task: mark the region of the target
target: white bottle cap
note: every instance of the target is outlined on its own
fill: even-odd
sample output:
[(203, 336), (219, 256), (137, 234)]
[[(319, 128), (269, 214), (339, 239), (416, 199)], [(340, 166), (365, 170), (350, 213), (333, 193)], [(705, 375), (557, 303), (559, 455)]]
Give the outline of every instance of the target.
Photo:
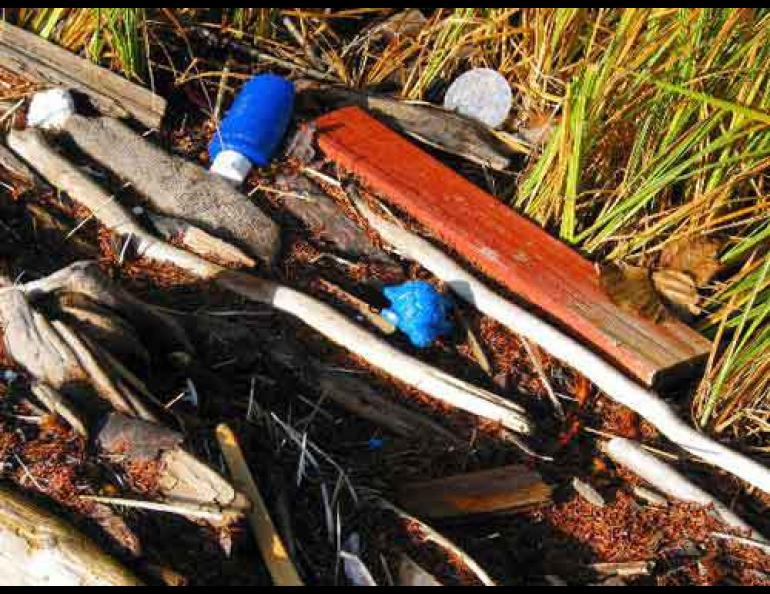
[(242, 154), (232, 150), (222, 150), (217, 155), (213, 163), (210, 168), (210, 171), (222, 177), (236, 185), (242, 184), (252, 167), (251, 161)]
[(73, 98), (70, 92), (63, 88), (52, 88), (35, 94), (32, 98), (27, 115), (27, 125), (31, 127), (39, 127), (45, 129), (55, 129), (61, 127), (71, 115), (75, 114), (75, 107)]

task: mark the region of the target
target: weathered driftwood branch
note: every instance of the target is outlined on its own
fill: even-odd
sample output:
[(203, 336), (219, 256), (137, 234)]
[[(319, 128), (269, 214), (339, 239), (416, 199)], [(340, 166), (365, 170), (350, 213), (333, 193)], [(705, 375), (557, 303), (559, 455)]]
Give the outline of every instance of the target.
[(271, 262), (280, 250), (280, 236), (278, 226), (243, 194), (222, 178), (207, 171), (199, 165), (167, 152), (152, 144), (118, 120), (108, 117), (87, 118), (80, 115), (71, 115), (60, 129), (70, 135), (80, 149), (101, 163), (119, 177), (128, 182), (149, 201), (155, 211), (161, 214), (180, 218), (235, 244), (266, 262)]
[(101, 112), (117, 117), (132, 116), (149, 128), (158, 127), (165, 112), (166, 101), (149, 90), (137, 85), (114, 73), (49, 42), (37, 35), (0, 21), (0, 62), (4, 67), (41, 84), (63, 86), (86, 94)]
[(740, 478), (770, 494), (770, 471), (762, 465), (698, 432), (684, 421), (654, 392), (639, 385), (591, 350), (553, 326), (522, 308), (503, 298), (429, 242), (376, 214), (359, 199), (356, 204), (374, 229), (402, 256), (417, 262), (445, 283), (460, 297), (513, 331), (538, 344), (547, 352), (571, 366), (588, 378), (609, 397), (631, 409), (652, 424), (670, 440), (694, 455)]
[(138, 579), (65, 521), (25, 499), (10, 489), (0, 486), (0, 558), (2, 562), (0, 573), (0, 586), (141, 586)]
[(612, 460), (627, 468), (662, 492), (678, 500), (712, 508), (714, 512), (725, 524), (754, 539), (766, 542), (763, 536), (747, 524), (725, 505), (699, 487), (694, 484), (673, 468), (642, 448), (639, 444), (627, 439), (617, 437), (611, 439), (603, 444), (603, 449)]
[(153, 226), (160, 235), (168, 241), (176, 239), (189, 250), (201, 256), (230, 266), (251, 268), (256, 266), (256, 262), (241, 250), (235, 246), (218, 238), (207, 232), (181, 219), (150, 213), (149, 217)]
[(252, 301), (267, 304), (296, 317), (332, 341), (360, 356), (374, 366), (433, 397), (478, 416), (501, 424), (505, 427), (521, 433), (531, 433), (532, 427), (521, 407), (492, 393), (457, 379), (400, 351), (368, 332), (329, 306), (296, 290), (256, 276), (229, 270), (157, 239), (137, 224), (128, 211), (51, 147), (39, 130), (11, 131), (8, 140), (9, 146), (51, 183), (91, 210), (94, 216), (110, 229), (121, 235), (132, 237), (139, 243), (139, 254), (158, 262), (173, 264), (197, 277), (210, 280), (227, 289)]
[(249, 522), (265, 563), (275, 586), (304, 586), (303, 582), (272, 520), (267, 507), (249, 469), (235, 434), (227, 425), (222, 424), (217, 427), (216, 435), (224, 458), (236, 486), (247, 496), (251, 503), (251, 509), (248, 514)]
[(28, 185), (35, 185), (36, 177), (33, 171), (17, 157), (4, 145), (0, 143), (0, 166), (14, 177)]
[(429, 525), (384, 499), (377, 499), (374, 504), (381, 509), (389, 511), (402, 520), (416, 527), (421, 539), (426, 542), (431, 542), (445, 551), (449, 557), (460, 563), (485, 586), (496, 586), (497, 584), (481, 566), (467, 553), (457, 545), (441, 534)]

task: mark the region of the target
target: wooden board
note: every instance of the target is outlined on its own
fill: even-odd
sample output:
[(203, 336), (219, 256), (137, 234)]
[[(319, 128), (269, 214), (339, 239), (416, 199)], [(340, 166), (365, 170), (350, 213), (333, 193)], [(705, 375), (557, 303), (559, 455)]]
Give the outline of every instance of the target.
[(166, 110), (166, 101), (146, 88), (137, 85), (118, 75), (45, 40), (34, 34), (0, 21), (0, 66), (25, 77), (29, 80), (49, 86), (63, 86), (86, 94), (103, 114), (118, 117), (131, 116), (149, 128), (157, 128)]
[(710, 349), (710, 342), (685, 324), (675, 321), (658, 324), (621, 309), (610, 300), (601, 286), (594, 265), (575, 251), (508, 207), (357, 107), (347, 107), (322, 116), (316, 122), (320, 147), (327, 156), (358, 177), (372, 190), (413, 217), (470, 263), (552, 321), (602, 354), (644, 384), (657, 387), (691, 373), (704, 360)]
[(398, 500), (401, 506), (418, 517), (436, 519), (486, 514), (520, 511), (547, 504), (551, 497), (551, 488), (544, 483), (537, 472), (520, 465), (514, 465), (499, 468), (404, 485), (398, 491)]

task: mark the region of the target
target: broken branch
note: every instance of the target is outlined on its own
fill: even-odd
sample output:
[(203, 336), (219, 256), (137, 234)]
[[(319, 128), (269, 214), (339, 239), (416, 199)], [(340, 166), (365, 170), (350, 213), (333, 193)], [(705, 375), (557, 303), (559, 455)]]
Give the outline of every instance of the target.
[(236, 487), (248, 497), (252, 506), (248, 516), (253, 533), (275, 586), (304, 586), (303, 582), (296, 569), (283, 542), (274, 525), (266, 505), (253, 478), (236, 437), (232, 430), (225, 423), (217, 426), (216, 435), (224, 458)]

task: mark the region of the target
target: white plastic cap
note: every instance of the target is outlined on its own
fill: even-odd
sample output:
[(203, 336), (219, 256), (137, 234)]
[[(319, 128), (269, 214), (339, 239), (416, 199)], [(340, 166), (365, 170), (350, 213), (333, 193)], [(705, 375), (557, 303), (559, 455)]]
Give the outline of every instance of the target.
[(219, 152), (209, 170), (236, 185), (242, 184), (252, 167), (251, 161), (242, 154), (232, 150), (223, 150)]
[(70, 92), (62, 88), (53, 88), (34, 94), (29, 107), (27, 118), (27, 125), (31, 127), (37, 127), (45, 129), (53, 129), (61, 127), (71, 115), (75, 114), (75, 107), (73, 98)]

